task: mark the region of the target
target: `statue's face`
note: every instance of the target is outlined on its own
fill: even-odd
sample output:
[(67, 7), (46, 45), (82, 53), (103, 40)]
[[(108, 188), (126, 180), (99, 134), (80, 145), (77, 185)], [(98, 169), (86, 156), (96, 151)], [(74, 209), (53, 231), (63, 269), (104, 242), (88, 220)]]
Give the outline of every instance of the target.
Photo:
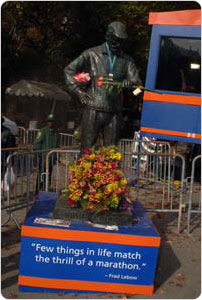
[(117, 54), (121, 52), (123, 44), (125, 40), (126, 39), (122, 39), (117, 37), (112, 33), (108, 33), (106, 36), (106, 40), (112, 53)]
[(55, 122), (53, 121), (48, 121), (47, 123), (49, 128), (54, 128), (55, 126)]

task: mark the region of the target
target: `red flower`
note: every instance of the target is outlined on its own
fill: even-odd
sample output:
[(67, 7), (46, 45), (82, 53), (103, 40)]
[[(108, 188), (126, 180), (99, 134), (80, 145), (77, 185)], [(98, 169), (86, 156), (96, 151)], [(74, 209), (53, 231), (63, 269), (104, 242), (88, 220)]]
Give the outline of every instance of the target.
[(96, 168), (93, 168), (92, 173), (94, 174), (96, 174), (100, 171)]
[(117, 162), (112, 162), (111, 165), (113, 169), (116, 169), (117, 167)]
[(99, 162), (104, 162), (104, 156), (100, 155), (99, 155), (97, 159)]
[(97, 86), (102, 86), (103, 84), (103, 76), (99, 76), (97, 80)]
[(118, 175), (115, 175), (114, 178), (115, 181), (119, 181), (120, 179)]
[(74, 205), (74, 201), (70, 198), (68, 198), (68, 202), (72, 207)]
[(72, 182), (74, 178), (73, 174), (70, 174), (69, 179), (70, 184)]
[(89, 73), (86, 73), (82, 72), (80, 73), (76, 73), (74, 76), (74, 78), (77, 80), (75, 81), (82, 82), (90, 81), (90, 77)]
[(89, 190), (90, 192), (93, 196), (96, 195), (96, 191), (90, 184), (89, 186)]
[(89, 155), (92, 153), (92, 150), (88, 148), (87, 148), (83, 150), (85, 151), (84, 152)]

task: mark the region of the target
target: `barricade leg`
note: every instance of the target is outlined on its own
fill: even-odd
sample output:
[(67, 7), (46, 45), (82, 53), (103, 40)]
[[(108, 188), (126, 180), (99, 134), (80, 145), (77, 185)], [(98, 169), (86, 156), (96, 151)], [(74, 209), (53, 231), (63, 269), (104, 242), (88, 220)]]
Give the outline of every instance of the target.
[[(196, 163), (201, 161), (201, 155), (199, 155), (195, 157), (192, 162), (191, 177), (189, 192), (188, 206), (187, 221), (187, 233), (190, 233), (191, 229), (190, 230), (191, 220), (191, 215), (194, 214), (201, 214), (201, 199), (200, 190), (200, 186), (197, 186), (196, 181), (195, 183), (196, 173)], [(197, 195), (199, 197), (199, 201), (194, 203), (193, 202), (194, 194), (197, 199)], [(193, 209), (193, 204), (195, 205), (195, 209)]]

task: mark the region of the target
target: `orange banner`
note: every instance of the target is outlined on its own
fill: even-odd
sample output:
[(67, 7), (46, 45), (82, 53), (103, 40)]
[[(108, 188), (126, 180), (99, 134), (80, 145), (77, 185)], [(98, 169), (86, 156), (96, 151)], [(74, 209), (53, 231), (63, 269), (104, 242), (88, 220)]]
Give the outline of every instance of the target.
[(141, 126), (140, 131), (145, 132), (157, 133), (161, 134), (172, 135), (184, 137), (200, 139), (201, 138), (201, 134), (196, 133), (192, 133), (180, 131), (175, 131), (163, 129), (160, 129), (148, 127), (142, 127)]
[(172, 103), (176, 103), (188, 105), (201, 105), (201, 97), (184, 95), (173, 94), (161, 93), (145, 91), (144, 94), (143, 99), (149, 101), (158, 101)]
[(148, 24), (167, 25), (201, 25), (201, 11), (200, 9), (198, 10), (185, 10), (181, 11), (161, 12), (153, 12), (149, 13), (149, 19)]
[(160, 247), (160, 237), (142, 236), (114, 233), (108, 233), (98, 232), (74, 230), (64, 229), (60, 229), (40, 227), (36, 227), (23, 225), (21, 231), (21, 235), (24, 236), (44, 238), (55, 239), (69, 240), (80, 241), (87, 241), (105, 243), (110, 243), (130, 245), (138, 245), (147, 246)]
[(152, 295), (154, 289), (153, 285), (137, 285), (117, 283), (102, 282), (90, 281), (85, 281), (66, 279), (56, 279), (36, 277), (29, 276), (19, 275), (18, 280), (18, 284), (21, 285), (36, 287), (44, 288), (61, 289), (73, 289), (91, 291), (97, 291), (121, 293), (141, 294), (145, 294)]

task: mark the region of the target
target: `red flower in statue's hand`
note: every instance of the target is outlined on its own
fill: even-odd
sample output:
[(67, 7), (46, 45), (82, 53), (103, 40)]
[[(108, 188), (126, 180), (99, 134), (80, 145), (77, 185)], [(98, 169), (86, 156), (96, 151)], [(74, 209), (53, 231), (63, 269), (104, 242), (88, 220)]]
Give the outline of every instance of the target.
[(104, 84), (103, 81), (103, 76), (99, 76), (97, 80), (97, 86), (102, 86)]
[(82, 72), (80, 73), (76, 73), (74, 76), (74, 78), (77, 80), (75, 81), (81, 82), (85, 82), (90, 81), (90, 77), (89, 73), (86, 73)]

